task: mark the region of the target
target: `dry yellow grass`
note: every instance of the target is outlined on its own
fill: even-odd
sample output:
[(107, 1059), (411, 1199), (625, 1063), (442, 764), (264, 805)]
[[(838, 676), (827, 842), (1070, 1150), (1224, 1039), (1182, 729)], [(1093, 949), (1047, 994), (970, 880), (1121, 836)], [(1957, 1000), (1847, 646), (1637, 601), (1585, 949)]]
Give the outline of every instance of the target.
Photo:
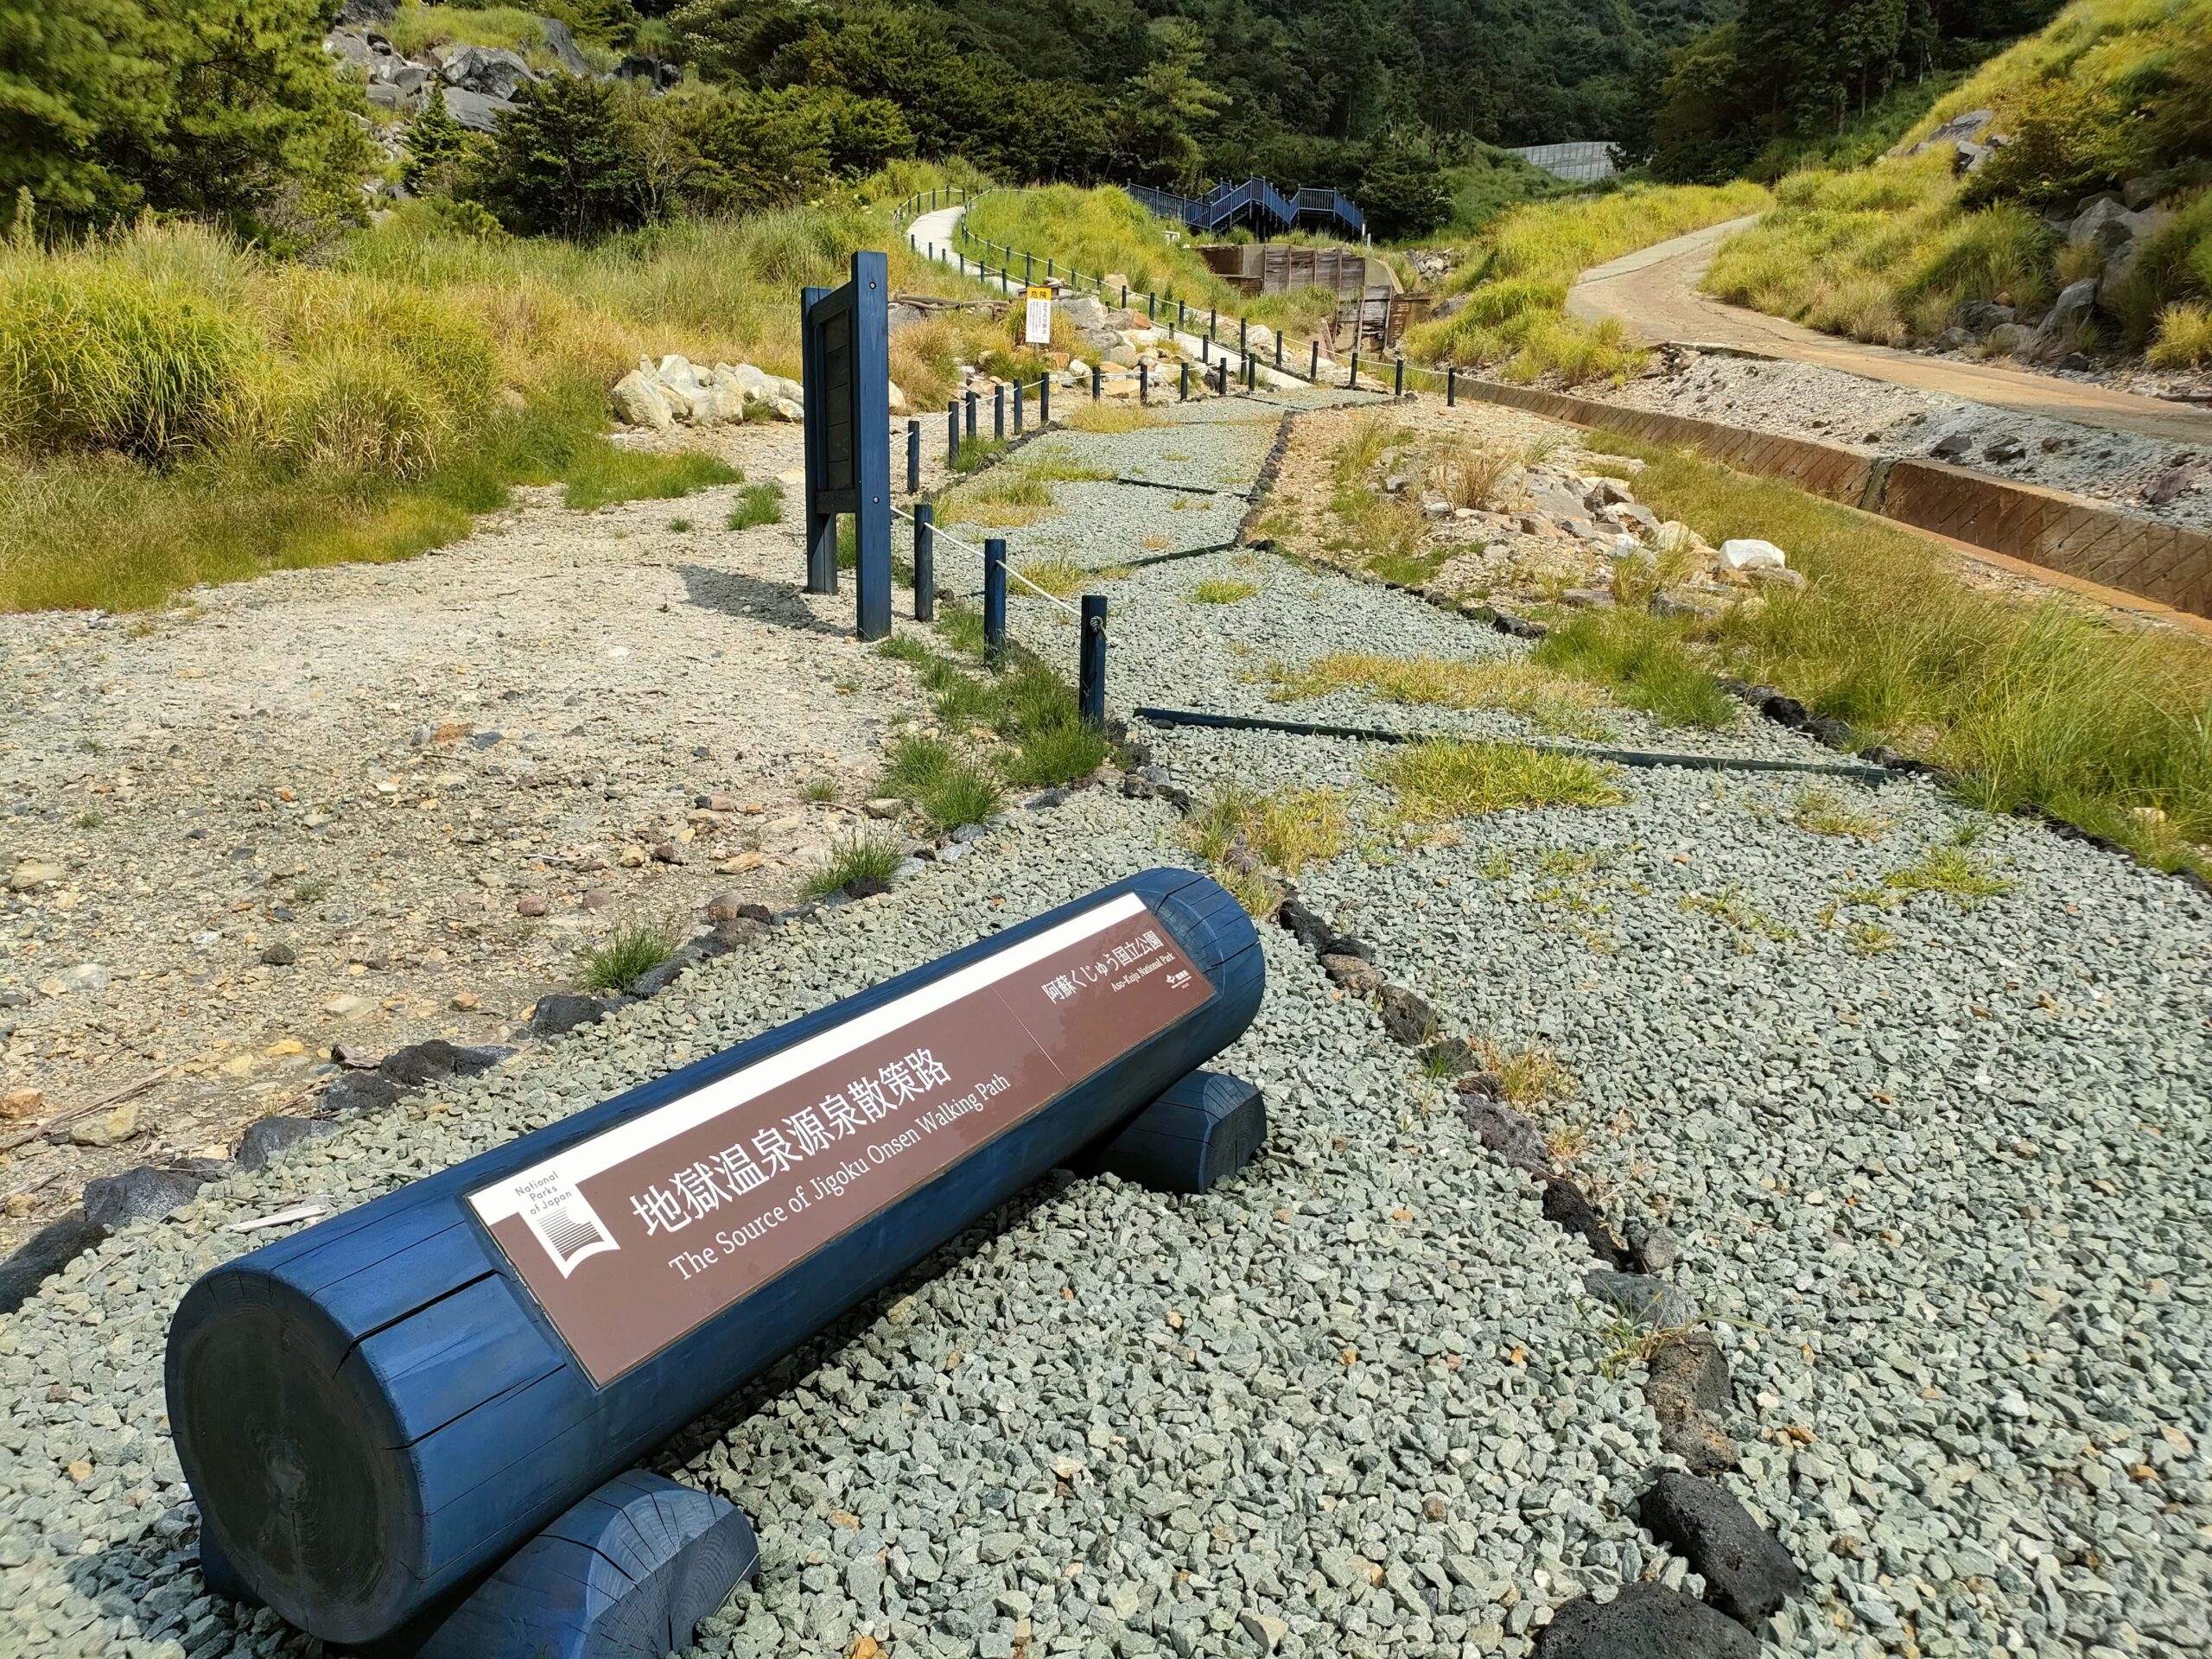
[(1363, 690), (1385, 702), (1464, 709), (1493, 709), (1516, 715), (1547, 732), (1595, 739), (1609, 736), (1602, 694), (1586, 683), (1540, 668), (1523, 659), (1504, 658), (1472, 661), (1446, 660), (1426, 655), (1405, 658), (1340, 652), (1294, 668), (1276, 664), (1268, 671), (1274, 701), (1302, 701), (1346, 690)]

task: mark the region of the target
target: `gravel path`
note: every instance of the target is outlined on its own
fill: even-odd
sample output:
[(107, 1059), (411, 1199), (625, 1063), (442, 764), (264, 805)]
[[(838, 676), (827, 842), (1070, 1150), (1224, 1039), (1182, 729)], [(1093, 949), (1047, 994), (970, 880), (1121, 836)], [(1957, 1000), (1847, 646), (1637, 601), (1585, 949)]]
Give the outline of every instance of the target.
[[(1794, 824), (1802, 780), (1662, 769), (1624, 773), (1621, 806), (1499, 815), (1409, 850), (1382, 832), (1389, 803), (1360, 745), (1262, 734), (1140, 731), (1180, 784), (1339, 788), (1359, 828), (1346, 853), (1298, 878), (1308, 903), (1374, 944), (1379, 969), (1433, 1001), (1452, 1033), (1553, 1048), (1580, 1084), (1536, 1122), (1615, 1226), (1663, 1222), (1681, 1245), (1672, 1283), (1704, 1310), (1734, 1373), (1735, 1493), (1779, 1534), (1815, 1585), (1763, 1630), (1769, 1654), (2190, 1655), (2212, 1640), (2208, 1113), (2212, 911), (2181, 885), (2023, 824), (1970, 813), (1911, 781), (1832, 793), (1888, 823), (1878, 836), (1816, 836)], [(1474, 1142), (1451, 1095), (1285, 931), (1266, 928), (1270, 991), (1257, 1024), (1222, 1060), (1266, 1088), (1274, 1131), (1263, 1160), (1207, 1198), (1169, 1199), (1109, 1180), (1057, 1185), (1015, 1206), (694, 1428), (662, 1466), (744, 1503), (763, 1533), (762, 1576), (702, 1630), (702, 1655), (1147, 1655), (1525, 1656), (1560, 1604), (1640, 1577), (1705, 1588), (1631, 1508), (1664, 1456), (1631, 1332), (1583, 1289), (1588, 1250), (1539, 1216), (1537, 1187)], [(226, 1225), (312, 1196), (347, 1205), (1145, 865), (1189, 858), (1166, 806), (1094, 790), (1002, 820), (963, 859), (705, 965), (662, 995), (474, 1080), (442, 1084), (105, 1243), (0, 1325), (0, 1652), (29, 1656), (309, 1654), (315, 1645), (205, 1596), (192, 1565), (194, 1522), (161, 1419), (160, 1356), (169, 1308), (196, 1272), (251, 1243)], [(1141, 566), (1113, 580), (1109, 699), (1281, 713), (1251, 675), (1338, 649), (1489, 658), (1526, 647), (1355, 577), (1227, 552)], [(1237, 512), (1175, 512), (1160, 489), (1056, 486), (1070, 512), (1009, 536), (1103, 570), (1144, 559), (1167, 522)], [(1281, 412), (1227, 401), (1136, 435), (1213, 482), (1250, 485)], [(1615, 738), (1634, 747), (1817, 758), (1801, 740), (1751, 720), (1691, 736), (1616, 712)], [(1287, 713), (1484, 735), (1524, 734), (1511, 715), (1389, 708), (1341, 692)], [(2011, 884), (1967, 909), (1938, 891), (1869, 903), (1852, 896), (1934, 853)], [(1071, 667), (1073, 632), (1016, 590), (1015, 634)], [(1191, 603), (1198, 579), (1232, 573), (1259, 590), (1237, 604)], [(1131, 440), (1070, 434), (1049, 441), (1119, 468)]]

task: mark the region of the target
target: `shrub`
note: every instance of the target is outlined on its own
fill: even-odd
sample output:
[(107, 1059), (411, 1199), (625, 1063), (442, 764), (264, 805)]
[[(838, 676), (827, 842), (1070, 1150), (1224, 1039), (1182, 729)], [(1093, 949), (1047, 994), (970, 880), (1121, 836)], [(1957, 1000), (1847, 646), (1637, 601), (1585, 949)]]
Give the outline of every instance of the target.
[(585, 948), (579, 977), (583, 988), (591, 991), (621, 991), (673, 955), (681, 939), (673, 924), (661, 919), (628, 918), (617, 923), (605, 941)]
[(2151, 365), (2160, 368), (2185, 369), (2212, 364), (2212, 309), (2202, 303), (2186, 302), (2168, 307), (2161, 315), (2148, 355)]
[(42, 259), (32, 252), (0, 257), (0, 446), (36, 452), (107, 448), (154, 461), (217, 442), (248, 419), (247, 378), (258, 343), (243, 316), (178, 280), (146, 280), (92, 258)]
[(802, 890), (808, 899), (820, 900), (832, 897), (857, 880), (889, 881), (904, 855), (898, 842), (874, 832), (857, 832), (834, 843), (825, 861), (807, 877)]

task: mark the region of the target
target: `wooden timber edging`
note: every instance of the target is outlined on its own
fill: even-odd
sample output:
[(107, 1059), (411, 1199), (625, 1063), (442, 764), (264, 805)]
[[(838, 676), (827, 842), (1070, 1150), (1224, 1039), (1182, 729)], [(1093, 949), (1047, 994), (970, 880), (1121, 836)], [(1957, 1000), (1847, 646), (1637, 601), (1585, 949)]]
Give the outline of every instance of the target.
[(1604, 428), (1649, 442), (1684, 446), (1745, 473), (1779, 479), (1807, 492), (1925, 531), (1980, 547), (2069, 577), (2125, 592), (2202, 617), (2212, 618), (2212, 536), (2133, 514), (2082, 498), (1932, 461), (1869, 455), (1839, 445), (1748, 430), (1723, 423), (1469, 378), (1459, 380), (1459, 393), (1587, 428)]

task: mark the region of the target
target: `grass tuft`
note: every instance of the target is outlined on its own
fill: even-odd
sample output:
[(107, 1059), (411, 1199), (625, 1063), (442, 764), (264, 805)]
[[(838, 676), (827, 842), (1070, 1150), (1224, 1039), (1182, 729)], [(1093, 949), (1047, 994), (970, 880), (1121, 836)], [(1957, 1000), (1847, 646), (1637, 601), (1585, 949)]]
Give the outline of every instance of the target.
[(1327, 861), (1339, 855), (1350, 836), (1350, 823), (1344, 796), (1328, 789), (1267, 794), (1242, 788), (1228, 788), (1223, 791), (1186, 822), (1185, 834), (1193, 851), (1214, 864), (1226, 863), (1234, 849), (1242, 847), (1268, 864), (1294, 876), (1310, 863)]
[(989, 529), (1015, 528), (1033, 524), (1047, 516), (1055, 504), (1052, 491), (1043, 481), (1013, 469), (1000, 469), (946, 493), (938, 503), (937, 523), (946, 525), (966, 523)]
[(734, 531), (780, 523), (783, 516), (784, 491), (780, 483), (770, 480), (747, 486), (741, 492), (728, 517), (727, 527)]
[(1892, 822), (1872, 811), (1853, 806), (1836, 791), (1825, 786), (1815, 785), (1802, 790), (1793, 806), (1789, 818), (1797, 827), (1818, 835), (1877, 839), (1892, 827)]
[(569, 473), (563, 504), (572, 511), (588, 512), (603, 505), (630, 499), (677, 498), (699, 488), (741, 480), (741, 473), (715, 457), (690, 450), (667, 454), (620, 449), (601, 443), (582, 454)]
[(1610, 728), (1599, 711), (1603, 698), (1583, 683), (1514, 657), (1460, 663), (1423, 656), (1402, 658), (1339, 652), (1292, 670), (1278, 664), (1269, 669), (1273, 701), (1300, 701), (1344, 690), (1363, 690), (1386, 702), (1408, 705), (1434, 705), (1460, 709), (1496, 709), (1518, 715), (1547, 732), (1594, 740), (1610, 736)]
[(1065, 598), (1079, 591), (1092, 576), (1092, 573), (1064, 556), (1027, 560), (1014, 569), (1026, 582), (1055, 597)]
[(1167, 417), (1137, 404), (1102, 403), (1081, 404), (1066, 417), (1064, 423), (1072, 430), (1095, 434), (1122, 434), (1167, 424)]
[(1220, 577), (1211, 577), (1199, 581), (1185, 596), (1189, 602), (1214, 605), (1235, 604), (1255, 596), (1261, 591), (1257, 583), (1243, 579)]
[(1737, 706), (1692, 654), (1681, 628), (1661, 619), (1633, 612), (1617, 611), (1580, 613), (1552, 631), (1537, 646), (1532, 660), (1540, 667), (1607, 685), (1622, 702), (1651, 714), (1667, 724), (1719, 729), (1733, 722)]
[(808, 876), (801, 889), (805, 897), (817, 901), (832, 897), (856, 880), (889, 880), (904, 855), (899, 843), (874, 832), (862, 830), (835, 842), (824, 863)]
[(1517, 745), (1437, 739), (1398, 747), (1370, 766), (1370, 775), (1397, 794), (1395, 822), (1408, 824), (1430, 823), (1500, 811), (1557, 806), (1591, 808), (1618, 804), (1626, 798), (1612, 782), (1610, 769), (1579, 757), (1548, 754)]
[(632, 918), (617, 922), (607, 939), (585, 950), (582, 958), (580, 982), (587, 991), (620, 991), (673, 956), (681, 940), (674, 925), (663, 919)]

